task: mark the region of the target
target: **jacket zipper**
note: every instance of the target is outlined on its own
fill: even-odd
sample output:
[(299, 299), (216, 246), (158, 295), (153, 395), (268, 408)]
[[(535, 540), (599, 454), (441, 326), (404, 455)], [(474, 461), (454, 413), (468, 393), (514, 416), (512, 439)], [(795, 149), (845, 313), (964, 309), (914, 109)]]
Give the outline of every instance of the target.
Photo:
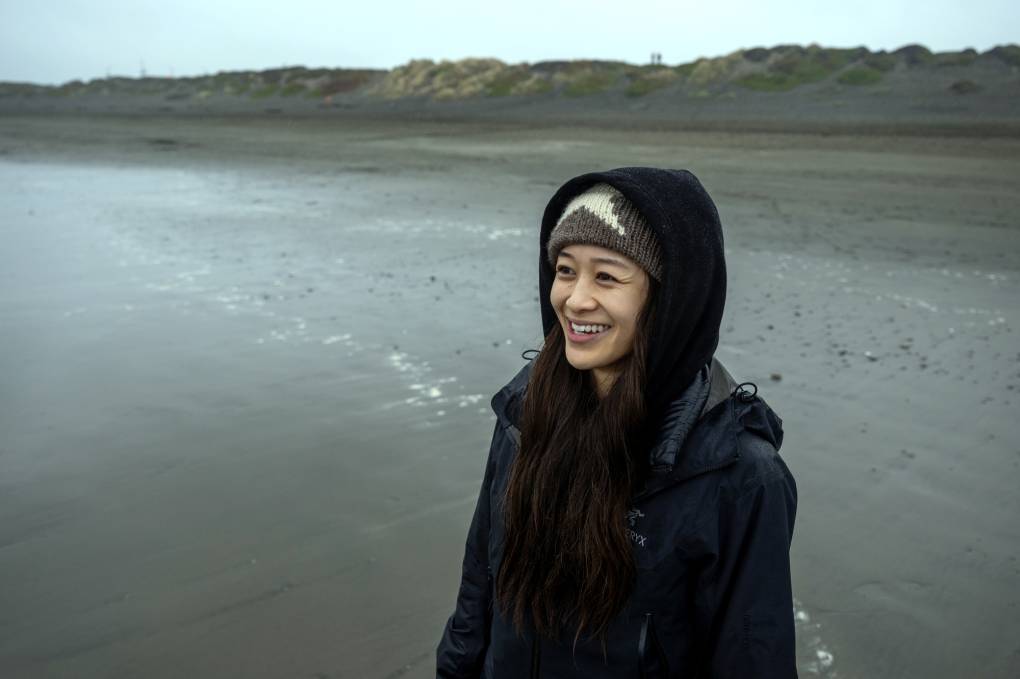
[(647, 679), (645, 667), (645, 659), (649, 621), (651, 617), (652, 613), (646, 613), (642, 625), (639, 636), (638, 647), (638, 660), (640, 679)]
[[(668, 660), (656, 636), (654, 625), (654, 614), (646, 611), (639, 637), (638, 648), (638, 655), (639, 671), (641, 679), (651, 679), (668, 676)], [(658, 671), (650, 674), (646, 668), (646, 655), (649, 645), (653, 646), (658, 664)]]
[(491, 642), (491, 627), (493, 620), (494, 600), (495, 596), (494, 589), (494, 577), (491, 569), (491, 565), (487, 565), (487, 583), (488, 591), (487, 618), (485, 628), (485, 636), (486, 646)]
[(530, 679), (539, 679), (540, 675), (540, 667), (539, 636), (536, 632), (533, 639), (531, 662)]

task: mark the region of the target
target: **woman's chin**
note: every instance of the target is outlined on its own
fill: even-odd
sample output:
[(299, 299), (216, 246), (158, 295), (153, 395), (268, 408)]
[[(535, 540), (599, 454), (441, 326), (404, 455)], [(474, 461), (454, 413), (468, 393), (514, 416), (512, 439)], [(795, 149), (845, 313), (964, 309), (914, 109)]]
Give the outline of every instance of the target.
[(569, 364), (575, 369), (581, 371), (586, 371), (595, 367), (591, 360), (585, 360), (584, 358), (570, 355), (574, 352), (567, 351), (566, 354), (566, 358)]
[(602, 367), (604, 363), (603, 361), (593, 360), (589, 357), (571, 355), (573, 352), (568, 351), (566, 355), (567, 360), (574, 369), (581, 371), (589, 371), (596, 368)]

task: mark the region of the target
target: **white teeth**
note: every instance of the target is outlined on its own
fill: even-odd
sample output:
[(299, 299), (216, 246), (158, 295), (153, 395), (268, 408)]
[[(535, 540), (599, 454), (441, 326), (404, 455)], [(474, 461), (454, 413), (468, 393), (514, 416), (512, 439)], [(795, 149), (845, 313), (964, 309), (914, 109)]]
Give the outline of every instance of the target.
[(571, 326), (575, 333), (583, 333), (594, 334), (605, 331), (612, 326), (597, 324), (581, 325), (571, 322)]

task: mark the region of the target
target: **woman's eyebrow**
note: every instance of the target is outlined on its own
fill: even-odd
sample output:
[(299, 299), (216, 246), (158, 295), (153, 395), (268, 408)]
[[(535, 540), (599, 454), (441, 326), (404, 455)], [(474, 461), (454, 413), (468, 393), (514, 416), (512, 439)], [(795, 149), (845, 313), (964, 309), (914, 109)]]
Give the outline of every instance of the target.
[(594, 257), (591, 261), (598, 263), (602, 263), (606, 264), (613, 265), (624, 268), (629, 268), (624, 262), (615, 259), (603, 257)]
[[(590, 261), (597, 263), (601, 263), (618, 266), (624, 268), (630, 268), (623, 262), (616, 259), (605, 257), (593, 257)], [(560, 255), (571, 259), (576, 259), (569, 253), (565, 252), (561, 252)]]

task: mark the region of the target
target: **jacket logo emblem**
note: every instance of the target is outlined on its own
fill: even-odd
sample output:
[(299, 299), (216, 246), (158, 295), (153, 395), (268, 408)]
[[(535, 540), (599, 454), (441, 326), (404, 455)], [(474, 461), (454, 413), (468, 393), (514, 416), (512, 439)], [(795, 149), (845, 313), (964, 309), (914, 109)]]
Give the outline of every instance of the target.
[(633, 542), (639, 546), (644, 547), (646, 546), (647, 537), (633, 530), (639, 518), (642, 518), (646, 515), (638, 509), (632, 509), (627, 512), (626, 518), (630, 527), (628, 530), (628, 535)]

